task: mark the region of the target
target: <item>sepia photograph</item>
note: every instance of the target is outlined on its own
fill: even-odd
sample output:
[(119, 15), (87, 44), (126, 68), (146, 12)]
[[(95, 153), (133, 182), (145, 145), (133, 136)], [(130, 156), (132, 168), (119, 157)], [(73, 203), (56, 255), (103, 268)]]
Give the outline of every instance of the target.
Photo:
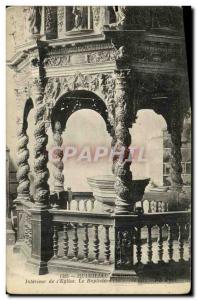
[(192, 110), (186, 25), (186, 13), (191, 15), (191, 7), (171, 6), (6, 6), (6, 13), (6, 292), (11, 295), (165, 295), (185, 295), (191, 293), (192, 189)]

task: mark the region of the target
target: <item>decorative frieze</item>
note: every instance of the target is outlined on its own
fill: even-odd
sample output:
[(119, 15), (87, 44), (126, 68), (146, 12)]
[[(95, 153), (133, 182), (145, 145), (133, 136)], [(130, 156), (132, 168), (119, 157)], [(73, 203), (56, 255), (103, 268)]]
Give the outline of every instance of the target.
[(60, 67), (58, 66), (62, 67), (68, 65), (69, 65), (70, 61), (70, 57), (69, 55), (65, 55), (63, 56), (51, 56), (44, 59), (44, 66), (47, 67)]
[(92, 52), (87, 54), (87, 62), (90, 63), (100, 63), (112, 61), (115, 61), (115, 51), (113, 50), (108, 50), (106, 51), (100, 51)]

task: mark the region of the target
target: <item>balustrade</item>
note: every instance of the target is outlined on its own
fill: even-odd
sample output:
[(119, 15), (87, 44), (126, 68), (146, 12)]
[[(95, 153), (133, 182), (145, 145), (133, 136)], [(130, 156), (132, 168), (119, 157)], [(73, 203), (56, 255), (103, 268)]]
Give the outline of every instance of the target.
[(104, 265), (108, 265), (112, 264), (111, 253), (112, 253), (111, 244), (112, 239), (113, 241), (112, 233), (113, 233), (112, 229), (113, 221), (112, 217), (108, 214), (103, 213), (92, 213), (75, 211), (57, 210), (51, 209), (53, 217), (54, 222), (53, 229), (54, 227), (53, 242), (53, 259), (61, 259), (64, 261), (71, 261), (74, 263), (84, 263)]
[[(162, 213), (149, 213), (138, 216), (133, 215), (121, 217), (116, 219), (118, 229), (118, 233), (122, 231), (122, 226), (127, 226), (133, 233), (133, 242), (130, 247), (130, 252), (133, 252), (133, 264), (130, 269), (138, 270), (139, 266), (147, 267), (152, 265), (158, 269), (161, 264), (166, 266), (169, 263), (173, 263), (180, 266), (183, 263), (189, 262), (190, 258), (190, 242), (191, 238), (190, 225), (190, 216), (188, 212), (166, 212)], [(120, 255), (118, 268), (123, 270), (128, 269), (124, 259), (124, 255)]]
[[(107, 213), (99, 213), (59, 210), (51, 209), (54, 225), (56, 232), (53, 237), (53, 244), (54, 258), (60, 260), (65, 263), (70, 262), (78, 267), (85, 268), (94, 264), (95, 268), (106, 265), (113, 266), (114, 259), (116, 263), (115, 266), (118, 270), (133, 270), (142, 272), (148, 265), (151, 269), (155, 267), (157, 271), (162, 269), (162, 266), (166, 267), (169, 263), (175, 265), (179, 266), (183, 263), (189, 262), (190, 258), (190, 243), (191, 235), (189, 231), (190, 216), (188, 212), (151, 213), (140, 215), (115, 216), (115, 220), (119, 225), (114, 228), (113, 224), (114, 216)], [(116, 228), (116, 236), (114, 241), (114, 231)]]
[[(55, 263), (59, 261), (65, 265), (74, 266), (84, 269), (94, 268), (99, 270), (104, 269), (110, 271), (114, 265), (119, 270), (133, 270), (140, 274), (150, 269), (151, 273), (154, 269), (157, 272), (162, 270), (163, 266), (173, 265), (180, 266), (190, 262), (191, 233), (189, 212), (176, 212), (150, 213), (139, 215), (114, 216), (108, 213), (98, 213), (83, 211), (59, 209), (53, 208), (49, 211), (52, 217), (52, 244), (53, 258), (49, 261)], [(32, 235), (30, 207), (24, 206), (24, 242), (28, 249), (31, 249), (32, 241)], [(114, 225), (114, 217), (115, 219), (115, 228)], [(116, 230), (116, 237), (114, 234)]]
[(67, 210), (72, 210), (84, 212), (96, 212), (97, 210), (96, 204), (98, 204), (98, 200), (97, 202), (96, 199), (92, 197), (86, 198), (80, 196), (73, 196), (73, 194), (70, 188), (68, 188), (68, 197), (67, 206)]

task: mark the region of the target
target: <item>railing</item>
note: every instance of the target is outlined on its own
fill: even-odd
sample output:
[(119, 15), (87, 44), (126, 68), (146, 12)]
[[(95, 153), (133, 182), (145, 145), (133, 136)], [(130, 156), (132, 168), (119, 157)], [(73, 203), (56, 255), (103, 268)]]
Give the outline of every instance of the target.
[(166, 213), (151, 213), (134, 216), (115, 216), (116, 240), (115, 254), (116, 268), (118, 270), (128, 270), (133, 269), (138, 273), (139, 270), (147, 270), (148, 272), (155, 271), (162, 271), (162, 266), (166, 266), (170, 264), (174, 266), (179, 266), (183, 263), (190, 262), (191, 227), (190, 229), (190, 212), (168, 212)]
[(97, 270), (100, 266), (100, 270), (110, 269), (103, 267), (112, 265), (113, 261), (114, 234), (113, 233), (113, 219), (111, 215), (106, 213), (94, 213), (60, 210), (51, 209), (50, 211), (52, 215), (53, 239), (53, 257), (51, 261), (54, 266), (54, 261), (61, 261), (61, 267), (63, 262), (67, 266)]
[[(104, 272), (113, 275), (116, 270), (120, 274), (124, 274), (124, 272), (133, 272), (137, 275), (150, 277), (152, 273), (152, 277), (163, 276), (172, 277), (176, 274), (189, 274), (191, 239), (190, 211), (174, 212), (140, 213), (131, 215), (116, 215), (104, 212), (99, 213), (83, 211), (52, 208), (48, 211), (51, 216), (49, 226), (48, 237), (52, 242), (50, 247), (52, 255), (48, 263), (49, 273), (58, 268), (77, 270), (84, 270), (92, 272)], [(17, 209), (18, 215), (18, 227), (19, 239), (23, 246), (23, 251), (27, 256), (31, 255), (32, 243), (32, 224), (31, 209), (35, 204), (25, 201), (21, 201)]]
[(92, 193), (73, 193), (69, 187), (68, 189), (68, 197), (67, 210), (72, 210), (88, 212), (96, 212), (95, 202), (96, 203), (97, 203), (96, 199), (93, 197)]
[(53, 238), (53, 257), (49, 264), (56, 267), (61, 266), (77, 269), (112, 272), (113, 267), (120, 272), (131, 271), (135, 271), (137, 274), (143, 271), (153, 272), (153, 277), (158, 271), (162, 272), (163, 268), (170, 265), (174, 267), (181, 266), (190, 261), (190, 246), (191, 240), (190, 217), (190, 212), (184, 212), (152, 213), (147, 214), (122, 216), (112, 215), (105, 213), (93, 213), (51, 209), (52, 216)]

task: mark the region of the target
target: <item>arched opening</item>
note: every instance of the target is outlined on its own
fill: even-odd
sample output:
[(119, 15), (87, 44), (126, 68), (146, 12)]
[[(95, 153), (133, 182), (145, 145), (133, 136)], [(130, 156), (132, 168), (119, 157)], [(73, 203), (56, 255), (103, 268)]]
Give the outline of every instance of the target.
[(52, 130), (54, 130), (54, 125), (57, 120), (61, 122), (62, 128), (65, 128), (68, 119), (71, 115), (73, 113), (78, 110), (83, 109), (91, 109), (97, 112), (101, 115), (105, 122), (107, 127), (107, 130), (110, 131), (111, 127), (108, 119), (108, 115), (107, 108), (103, 100), (93, 92), (84, 90), (76, 90), (67, 93), (60, 97), (56, 103), (52, 111), (51, 118)]
[(137, 119), (131, 130), (132, 140), (132, 146), (134, 149), (134, 153), (133, 162), (131, 168), (133, 173), (133, 177), (147, 177), (151, 179), (152, 183), (158, 186), (163, 186), (163, 131), (166, 130), (167, 126), (165, 119), (160, 115), (156, 113), (151, 109), (140, 109), (137, 114)]
[[(65, 153), (64, 160), (64, 171), (65, 183), (67, 186), (71, 186), (73, 191), (80, 192), (90, 191), (90, 188), (87, 182), (87, 177), (95, 176), (96, 175), (111, 174), (111, 162), (108, 155), (111, 145), (111, 138), (108, 133), (106, 129), (106, 125), (102, 117), (96, 112), (92, 110), (88, 109), (82, 109), (72, 114), (68, 120), (66, 129), (63, 135)], [(73, 146), (76, 152), (73, 156), (69, 157), (67, 149), (67, 146)], [(103, 156), (101, 157), (97, 155), (98, 147), (103, 147)]]
[(51, 118), (52, 131), (54, 132), (56, 122), (59, 121), (61, 125), (63, 133), (62, 132), (64, 155), (63, 159), (64, 167), (65, 188), (70, 186), (74, 192), (87, 192), (91, 191), (87, 181), (87, 177), (92, 176), (106, 174), (111, 174), (111, 167), (112, 163), (109, 157), (111, 149), (111, 138), (109, 134), (111, 131), (111, 126), (109, 122), (107, 108), (104, 102), (96, 95), (93, 92), (78, 90), (63, 95), (57, 102), (52, 111)]

